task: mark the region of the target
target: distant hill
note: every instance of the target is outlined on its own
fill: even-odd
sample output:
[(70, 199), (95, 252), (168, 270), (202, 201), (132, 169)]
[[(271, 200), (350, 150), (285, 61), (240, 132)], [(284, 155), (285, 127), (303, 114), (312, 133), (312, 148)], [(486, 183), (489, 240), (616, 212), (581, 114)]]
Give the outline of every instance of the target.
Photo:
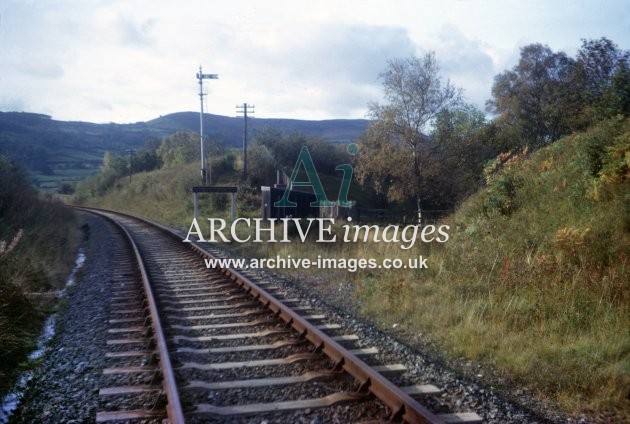
[[(31, 173), (34, 184), (44, 189), (57, 187), (61, 181), (75, 181), (95, 172), (102, 162), (103, 154), (107, 151), (123, 154), (127, 149), (139, 149), (150, 139), (159, 139), (179, 131), (199, 132), (199, 114), (195, 112), (183, 112), (166, 115), (150, 121), (127, 124), (96, 124), (87, 122), (57, 121), (46, 115), (21, 112), (0, 112), (0, 155), (5, 155), (26, 167)], [(251, 117), (248, 122), (251, 135), (257, 130), (269, 126), (283, 132), (299, 131), (305, 135), (319, 138), (332, 142), (345, 142), (354, 140), (363, 133), (369, 124), (369, 120), (329, 120), (315, 121), (284, 119), (268, 119)], [(240, 146), (242, 142), (243, 118), (204, 114), (204, 133), (211, 138), (221, 141), (228, 146)]]
[[(297, 131), (305, 135), (319, 138), (333, 142), (346, 142), (353, 141), (366, 130), (370, 121), (361, 119), (341, 119), (314, 121), (305, 120), (257, 118), (249, 116), (248, 127), (252, 132), (267, 127), (271, 127), (284, 133)], [(219, 139), (231, 146), (240, 146), (242, 142), (243, 130), (243, 118), (206, 114), (204, 118), (204, 133), (213, 138)], [(199, 114), (195, 112), (181, 112), (167, 115), (144, 123), (151, 129), (171, 133), (175, 131), (199, 131)]]

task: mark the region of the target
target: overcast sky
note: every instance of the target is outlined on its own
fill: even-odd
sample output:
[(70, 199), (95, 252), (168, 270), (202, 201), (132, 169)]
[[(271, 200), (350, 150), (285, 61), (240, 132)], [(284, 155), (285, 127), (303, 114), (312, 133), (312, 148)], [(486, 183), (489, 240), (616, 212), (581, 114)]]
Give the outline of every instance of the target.
[(195, 75), (201, 64), (205, 73), (219, 73), (219, 79), (203, 82), (208, 93), (205, 111), (235, 117), (235, 105), (245, 102), (256, 105), (256, 116), (309, 119), (365, 118), (368, 102), (380, 100), (381, 90), (378, 74), (385, 68), (387, 60), (435, 51), (444, 76), (463, 88), (468, 100), (482, 107), (490, 95), (493, 76), (517, 63), (520, 47), (537, 41), (573, 55), (584, 38), (608, 37), (625, 49), (630, 49), (630, 7), (627, 0), (486, 0), (414, 0), (396, 1), (374, 0), (244, 0), (0, 0), (0, 111), (27, 111), (52, 115), (55, 119), (122, 123), (148, 120), (177, 111), (199, 111), (198, 85)]

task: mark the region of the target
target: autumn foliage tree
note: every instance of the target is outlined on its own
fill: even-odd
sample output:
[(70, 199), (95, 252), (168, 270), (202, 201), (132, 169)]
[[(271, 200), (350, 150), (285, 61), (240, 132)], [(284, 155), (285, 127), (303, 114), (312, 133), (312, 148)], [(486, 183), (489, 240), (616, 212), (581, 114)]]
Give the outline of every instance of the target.
[(504, 137), (511, 140), (507, 144), (519, 145), (529, 143), (538, 146), (544, 145), (566, 133), (568, 129), (563, 115), (571, 109), (568, 90), (575, 62), (564, 53), (552, 51), (549, 47), (539, 44), (532, 44), (522, 48), (519, 63), (512, 69), (499, 74), (495, 77), (492, 89), (492, 99), (488, 101), (488, 109), (497, 115), (497, 123), (504, 128)]
[(482, 178), (484, 164), (488, 159), (494, 157), (500, 151), (494, 141), (492, 127), (488, 125), (485, 115), (479, 108), (471, 104), (463, 103), (457, 107), (443, 110), (438, 114), (431, 136), (431, 154), (425, 157), (425, 178), (428, 183), (426, 189), (427, 196), (432, 203), (442, 208), (452, 208), (471, 194), (479, 189)]
[(522, 48), (518, 64), (511, 69), (496, 75), (492, 89), (492, 98), (487, 102), (488, 110), (496, 115), (495, 122), (499, 129), (497, 142), (507, 149), (529, 146), (535, 148), (548, 144), (573, 131), (580, 131), (602, 120), (618, 114), (627, 115), (630, 111), (630, 52), (622, 50), (609, 39), (582, 40), (582, 45), (574, 59), (561, 52), (554, 52), (546, 45), (532, 44)]
[(495, 116), (489, 122), (482, 111), (463, 102), (460, 90), (441, 78), (438, 65), (433, 52), (424, 56), (392, 60), (379, 76), (383, 84), (384, 104), (372, 103), (369, 107), (373, 122), (362, 138), (360, 155), (356, 163), (356, 176), (361, 183), (386, 197), (388, 202), (408, 206), (412, 203), (419, 213), (423, 204), (431, 208), (451, 208), (483, 184), (483, 165), (501, 153), (521, 151), (526, 147), (531, 151), (549, 144), (569, 133), (581, 131), (610, 117), (630, 114), (630, 52), (621, 49), (606, 37), (593, 40), (583, 40), (575, 58), (539, 43), (524, 46), (521, 50), (519, 60), (513, 68), (496, 75), (486, 110)]
[(582, 40), (582, 45), (576, 56), (575, 77), (577, 84), (576, 90), (580, 92), (580, 97), (583, 115), (588, 124), (617, 114), (626, 115), (630, 114), (630, 51), (622, 50), (613, 42), (606, 38), (593, 40)]
[(461, 89), (442, 79), (435, 55), (432, 51), (421, 57), (412, 57), (388, 61), (386, 70), (379, 75), (383, 85), (385, 104), (374, 103), (370, 104), (370, 114), (374, 121), (362, 141), (361, 155), (358, 161), (357, 176), (360, 182), (370, 184), (379, 192), (385, 194), (390, 201), (403, 201), (412, 197), (420, 218), (423, 187), (424, 183), (422, 161), (423, 156), (428, 154), (430, 139), (426, 134), (431, 130), (439, 113), (461, 104)]

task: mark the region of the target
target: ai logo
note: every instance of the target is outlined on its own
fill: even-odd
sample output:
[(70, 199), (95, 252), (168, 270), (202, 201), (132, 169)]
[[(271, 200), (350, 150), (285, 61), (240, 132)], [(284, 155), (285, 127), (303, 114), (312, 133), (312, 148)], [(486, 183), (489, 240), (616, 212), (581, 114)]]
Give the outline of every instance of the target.
[[(329, 201), (319, 178), (307, 146), (303, 146), (300, 152), (282, 199), (274, 203), (274, 207), (296, 207), (297, 203), (289, 200), (289, 196), (293, 187), (312, 187), (317, 200), (309, 205), (314, 207), (323, 206), (333, 206), (338, 205), (344, 207), (354, 206), (355, 202), (347, 199), (353, 172), (351, 164), (338, 165), (335, 170), (344, 172), (340, 188), (337, 202), (333, 202)], [(301, 166), (305, 169), (308, 181), (296, 181)], [(357, 144), (351, 143), (347, 148), (348, 154), (353, 155), (357, 153), (359, 148)]]

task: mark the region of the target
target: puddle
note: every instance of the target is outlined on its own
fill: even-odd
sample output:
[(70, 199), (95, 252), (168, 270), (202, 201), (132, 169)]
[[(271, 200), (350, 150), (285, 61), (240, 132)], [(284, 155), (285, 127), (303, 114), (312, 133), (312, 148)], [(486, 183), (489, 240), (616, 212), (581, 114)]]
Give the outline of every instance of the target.
[[(82, 267), (85, 261), (86, 257), (82, 248), (80, 248), (77, 257), (75, 261), (75, 265), (73, 269), (66, 282), (66, 288), (75, 285), (76, 281), (76, 274), (78, 270)], [(63, 292), (62, 297), (64, 293)]]
[[(0, 406), (0, 424), (6, 424), (17, 407), (25, 391), (27, 384), (33, 376), (33, 372), (29, 370), (22, 373), (19, 377), (12, 390), (1, 399)], [(46, 351), (48, 342), (53, 338), (55, 334), (56, 314), (52, 314), (46, 319), (40, 334), (37, 340), (37, 348), (28, 354), (28, 361), (33, 361), (42, 357)], [(74, 267), (67, 279), (65, 287), (60, 293), (59, 297), (64, 297), (68, 287), (75, 285), (77, 272), (84, 264), (86, 257), (82, 247), (78, 252)]]

